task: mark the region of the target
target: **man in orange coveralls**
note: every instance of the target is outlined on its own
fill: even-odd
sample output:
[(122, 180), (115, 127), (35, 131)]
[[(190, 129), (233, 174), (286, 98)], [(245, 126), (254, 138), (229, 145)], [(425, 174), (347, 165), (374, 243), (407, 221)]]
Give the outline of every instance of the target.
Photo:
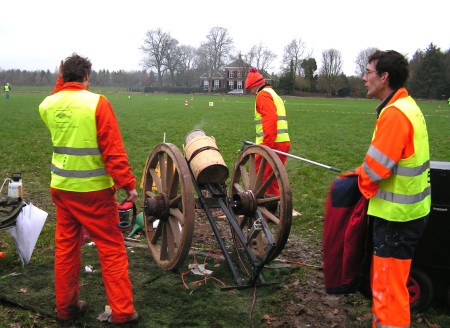
[[(256, 95), (255, 104), (256, 144), (264, 145), (272, 149), (287, 153), (290, 151), (290, 141), (288, 131), (288, 126), (286, 112), (283, 100), (279, 97), (270, 84), (267, 84), (265, 78), (260, 74), (256, 68), (251, 68), (248, 73), (245, 83), (245, 87), (252, 95)], [(270, 194), (280, 196), (279, 188), (276, 179), (272, 183), (267, 189), (266, 194)], [(288, 156), (277, 153), (284, 166)], [(256, 159), (256, 169), (258, 169), (262, 158), (259, 155)], [(265, 170), (264, 180), (271, 174), (270, 170)]]
[(130, 167), (117, 121), (111, 105), (105, 97), (88, 91), (92, 63), (86, 58), (74, 54), (61, 63), (59, 77), (52, 95), (46, 98), (39, 106), (40, 116), (50, 131), (53, 147), (51, 170), (51, 195), (56, 208), (55, 255), (55, 283), (57, 318), (64, 322), (72, 320), (85, 311), (86, 303), (79, 300), (79, 277), (80, 273), (82, 229), (84, 227), (98, 248), (104, 286), (111, 311), (109, 321), (118, 324), (136, 321), (139, 317), (133, 306), (132, 288), (128, 272), (128, 260), (122, 233), (117, 226), (119, 222), (118, 205), (115, 195), (116, 189), (124, 189), (128, 196), (127, 201), (135, 202), (137, 198), (136, 181)]
[(428, 135), (424, 117), (420, 109), (404, 87), (409, 74), (408, 63), (404, 56), (393, 50), (376, 52), (370, 56), (363, 79), (369, 96), (379, 99), (381, 103), (377, 108), (377, 120), (371, 143), (362, 165), (355, 170), (358, 175), (358, 185), (362, 194), (369, 202), (367, 213), (373, 218), (373, 245), (371, 283), (373, 302), (372, 310), (373, 316), (372, 327), (376, 328), (391, 327), (410, 328), (410, 307), (407, 283), (414, 251), (425, 228), (431, 205), (431, 189), (429, 179), (429, 171), (430, 165)]

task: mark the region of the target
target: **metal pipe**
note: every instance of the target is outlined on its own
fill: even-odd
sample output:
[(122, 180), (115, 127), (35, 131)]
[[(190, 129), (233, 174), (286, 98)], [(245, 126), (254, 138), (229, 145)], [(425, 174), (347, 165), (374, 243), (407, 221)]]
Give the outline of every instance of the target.
[[(296, 159), (315, 165), (331, 170), (337, 172), (343, 172), (340, 169), (330, 166), (320, 163), (307, 159), (297, 156), (284, 152), (278, 150), (272, 149), (275, 152), (282, 155)], [(243, 143), (247, 145), (257, 145), (254, 143), (249, 141), (243, 140), (242, 141)]]

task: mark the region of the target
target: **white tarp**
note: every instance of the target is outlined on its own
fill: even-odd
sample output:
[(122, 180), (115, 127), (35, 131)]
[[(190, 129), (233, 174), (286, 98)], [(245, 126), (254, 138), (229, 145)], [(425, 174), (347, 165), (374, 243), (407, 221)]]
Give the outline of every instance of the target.
[(38, 208), (31, 203), (23, 207), (16, 220), (16, 225), (8, 230), (8, 231), (14, 240), (18, 253), (24, 265), (29, 263), (38, 238), (42, 229), (48, 214), (48, 213)]

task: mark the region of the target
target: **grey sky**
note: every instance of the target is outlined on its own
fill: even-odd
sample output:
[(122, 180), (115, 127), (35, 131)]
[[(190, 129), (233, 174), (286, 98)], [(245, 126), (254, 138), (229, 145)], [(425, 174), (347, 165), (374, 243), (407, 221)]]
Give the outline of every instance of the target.
[(450, 47), (450, 39), (447, 33), (450, 2), (430, 0), (425, 2), (389, 0), (368, 1), (362, 0), (282, 1), (241, 1), (219, 2), (201, 0), (133, 1), (79, 0), (75, 1), (55, 0), (15, 0), (2, 7), (2, 17), (0, 21), (0, 69), (55, 70), (60, 60), (75, 52), (92, 59), (94, 70), (140, 70), (143, 56), (140, 50), (147, 31), (159, 28), (168, 33), (182, 44), (197, 47), (205, 40), (210, 29), (216, 26), (226, 28), (234, 42), (235, 48), (245, 54), (253, 45), (262, 43), (279, 57), (272, 63), (272, 71), (278, 72), (284, 47), (294, 39), (300, 38), (305, 44), (307, 53), (312, 53), (320, 69), (322, 51), (333, 48), (339, 50), (343, 57), (345, 75), (355, 74), (355, 58), (361, 50), (371, 47), (396, 50), (411, 58), (417, 49), (426, 49), (431, 42), (446, 52)]

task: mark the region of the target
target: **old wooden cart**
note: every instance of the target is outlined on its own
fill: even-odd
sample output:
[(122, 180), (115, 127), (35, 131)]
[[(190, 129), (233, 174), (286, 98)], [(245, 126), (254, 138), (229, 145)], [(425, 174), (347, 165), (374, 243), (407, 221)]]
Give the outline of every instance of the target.
[[(191, 141), (206, 138), (202, 130), (194, 130), (185, 137), (184, 155), (175, 144), (165, 143), (156, 145), (147, 159), (143, 177), (144, 199), (144, 225), (149, 248), (155, 261), (162, 269), (176, 271), (181, 267), (189, 254), (195, 227), (195, 208), (201, 207), (207, 217), (236, 285), (232, 288), (238, 288), (266, 284), (261, 272), (266, 264), (277, 257), (285, 246), (290, 232), (292, 213), (292, 194), (286, 171), (279, 158), (269, 147), (254, 145), (243, 148), (238, 157), (231, 174), (229, 191), (225, 183), (228, 178), (228, 170), (224, 164), (213, 139), (197, 146), (190, 152), (186, 151)], [(220, 209), (225, 216), (232, 236), (232, 243), (224, 236), (212, 214), (212, 209)], [(266, 195), (267, 188), (274, 179), (279, 184), (280, 196)], [(195, 157), (203, 154), (200, 163), (194, 164)], [(270, 170), (270, 175), (264, 179), (264, 170)]]

